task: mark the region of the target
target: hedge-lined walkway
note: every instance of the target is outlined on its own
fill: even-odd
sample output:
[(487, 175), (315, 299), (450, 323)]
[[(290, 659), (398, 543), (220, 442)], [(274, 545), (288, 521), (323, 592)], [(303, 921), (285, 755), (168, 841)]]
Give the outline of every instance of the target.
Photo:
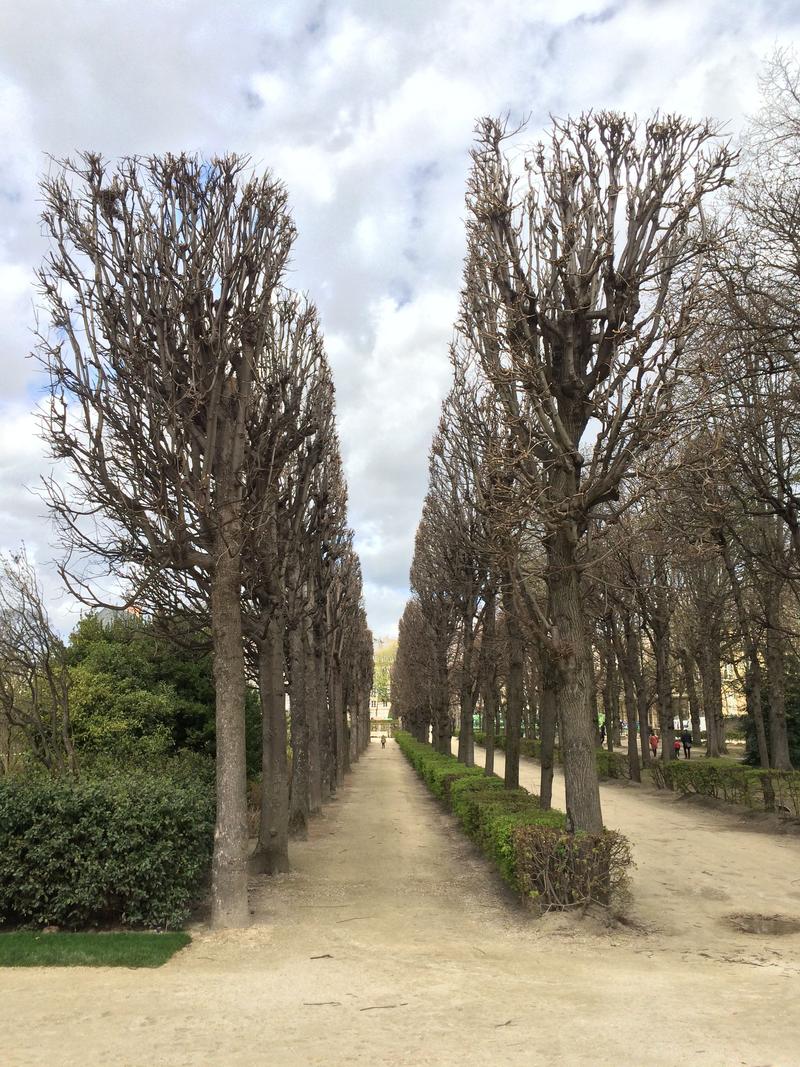
[[(254, 926), (236, 935), (200, 932), (192, 946), (158, 971), (80, 970), (52, 970), (0, 971), (0, 996), (3, 1007), (3, 1061), (16, 1065), (235, 1065), (459, 1065), (466, 1063), (636, 1065), (791, 1063), (797, 1053), (792, 988), (785, 966), (752, 967), (673, 950), (664, 938), (624, 930), (611, 933), (564, 915), (533, 922), (522, 912), (449, 815), (435, 802), (393, 743), (383, 752), (374, 742), (340, 797), (312, 827), (309, 841), (294, 846), (294, 874), (253, 882)], [(636, 1025), (625, 1024), (626, 1005), (636, 1005)], [(677, 852), (671, 854), (675, 879), (681, 877)]]

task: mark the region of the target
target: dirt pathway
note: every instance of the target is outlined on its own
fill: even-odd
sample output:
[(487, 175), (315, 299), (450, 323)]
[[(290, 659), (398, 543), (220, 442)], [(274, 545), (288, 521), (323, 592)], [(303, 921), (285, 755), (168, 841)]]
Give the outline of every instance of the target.
[[(665, 936), (669, 948), (723, 955), (738, 954), (748, 949), (778, 965), (785, 956), (789, 969), (800, 965), (800, 937), (743, 939), (726, 919), (741, 913), (791, 916), (800, 921), (800, 835), (766, 831), (758, 816), (722, 809), (716, 803), (657, 791), (626, 782), (611, 782), (600, 786), (605, 826), (623, 832), (632, 843), (636, 867), (632, 875), (633, 897), (631, 916), (651, 933)], [(537, 762), (523, 757), (520, 767), (520, 783), (536, 794), (539, 790), (540, 767)], [(563, 775), (558, 769), (553, 784), (553, 805), (566, 810)], [(503, 753), (498, 751), (494, 770), (502, 776), (505, 767)], [(483, 766), (484, 750), (476, 748), (476, 762)], [(800, 1065), (800, 1023), (797, 1060)]]
[[(97, 969), (0, 971), (0, 1014), (3, 1067), (51, 1067), (269, 1064), (276, 1067), (357, 1065), (556, 1064), (601, 1067), (690, 1064), (788, 1067), (800, 1062), (795, 1002), (799, 938), (756, 939), (714, 926), (720, 940), (711, 943), (703, 898), (684, 920), (701, 924), (688, 943), (665, 917), (656, 932), (600, 930), (595, 923), (557, 915), (536, 921), (514, 903), (447, 814), (432, 800), (393, 744), (382, 752), (375, 744), (356, 767), (342, 795), (312, 827), (309, 841), (295, 846), (293, 874), (252, 883), (253, 927), (235, 935), (196, 930), (194, 944), (159, 971)], [(664, 880), (679, 887), (686, 874), (678, 849), (667, 847), (661, 861)], [(665, 885), (637, 906), (637, 916), (646, 920), (671, 891)], [(727, 863), (732, 869), (750, 856), (731, 835)], [(797, 853), (775, 853), (786, 857), (783, 881), (795, 876)], [(671, 844), (672, 829), (660, 833)]]

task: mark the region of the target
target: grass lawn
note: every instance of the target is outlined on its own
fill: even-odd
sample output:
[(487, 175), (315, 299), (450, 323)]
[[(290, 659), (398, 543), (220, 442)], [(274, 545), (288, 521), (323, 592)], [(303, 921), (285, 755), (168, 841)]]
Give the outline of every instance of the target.
[(190, 936), (183, 932), (156, 933), (142, 932), (96, 933), (44, 933), (33, 931), (18, 931), (0, 934), (0, 967), (27, 966), (96, 966), (159, 967), (191, 941)]

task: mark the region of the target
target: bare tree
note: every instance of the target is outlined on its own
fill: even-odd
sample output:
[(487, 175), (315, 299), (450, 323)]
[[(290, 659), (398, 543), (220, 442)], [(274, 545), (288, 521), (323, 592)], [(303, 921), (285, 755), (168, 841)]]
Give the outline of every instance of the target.
[(217, 810), (212, 877), (212, 920), (222, 927), (248, 923), (244, 723), (245, 673), (241, 608), (244, 479), (248, 413), (252, 406), (256, 368), (271, 340), (270, 305), (294, 237), (283, 187), (270, 177), (246, 177), (247, 160), (233, 155), (208, 162), (184, 155), (122, 160), (113, 172), (99, 156), (86, 153), (76, 161), (66, 160), (43, 182), (44, 222), (52, 247), (39, 273), (41, 292), (50, 315), (51, 330), (41, 336), (38, 355), (50, 375), (51, 400), (42, 431), (55, 457), (67, 460), (74, 479), (66, 489), (51, 480), (48, 498), (69, 553), (62, 571), (81, 597), (93, 599), (82, 558), (104, 563), (107, 572), (124, 579), (133, 570), (158, 583), (166, 570), (196, 569), (208, 577), (217, 709)]
[(517, 180), (504, 144), (508, 133), (501, 122), (482, 120), (467, 197), (469, 249), (461, 329), (471, 338), (485, 373), (499, 397), (529, 491), (531, 508), (542, 518), (548, 562), (548, 617), (542, 621), (542, 636), (550, 645), (557, 671), (560, 740), (565, 766), (568, 815), (574, 828), (597, 831), (602, 827), (592, 725), (588, 716), (589, 660), (582, 580), (585, 535), (597, 507), (612, 504), (639, 457), (665, 429), (676, 372), (692, 323), (697, 293), (697, 269), (708, 238), (699, 226), (702, 201), (725, 184), (732, 157), (709, 122), (696, 124), (677, 117), (656, 117), (640, 128), (634, 119), (602, 112), (554, 123), (548, 144), (524, 158), (526, 181)]

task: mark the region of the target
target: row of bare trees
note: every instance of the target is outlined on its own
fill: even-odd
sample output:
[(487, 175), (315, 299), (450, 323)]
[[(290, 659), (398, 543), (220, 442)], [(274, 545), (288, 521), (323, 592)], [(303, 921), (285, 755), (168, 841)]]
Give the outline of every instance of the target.
[(363, 608), (361, 574), (347, 522), (347, 496), (334, 420), (334, 390), (315, 308), (283, 281), (295, 234), (284, 187), (269, 175), (253, 175), (247, 159), (233, 155), (208, 162), (188, 155), (125, 159), (113, 168), (95, 154), (61, 162), (43, 183), (44, 221), (51, 247), (38, 276), (49, 323), (39, 336), (38, 357), (49, 377), (50, 400), (42, 420), (43, 435), (59, 464), (47, 487), (48, 501), (67, 552), (61, 571), (73, 592), (90, 604), (111, 579), (134, 603), (156, 617), (186, 620), (186, 642), (211, 638), (216, 698), (216, 823), (212, 878), (213, 922), (224, 927), (246, 924), (248, 855), (244, 713), (247, 685), (258, 685), (263, 729), (262, 804), (256, 866), (269, 873), (288, 869), (288, 840), (342, 783), (345, 772), (369, 740), (368, 696), (372, 673), (372, 643)]
[(657, 115), (645, 124), (620, 114), (592, 113), (553, 123), (545, 144), (526, 151), (501, 121), (481, 121), (467, 191), (467, 251), (461, 307), (451, 351), (453, 382), (431, 452), (430, 478), (411, 571), (412, 595), (401, 624), (392, 694), (408, 727), (449, 751), (452, 705), (458, 706), (460, 760), (472, 762), (472, 713), (481, 706), (490, 746), (497, 707), (502, 700), (508, 787), (517, 785), (520, 735), (525, 724), (542, 738), (542, 801), (549, 803), (555, 731), (564, 765), (568, 815), (574, 828), (595, 831), (602, 825), (595, 752), (598, 708), (603, 706), (611, 746), (625, 715), (631, 776), (638, 779), (653, 718), (659, 727), (665, 758), (671, 758), (676, 720), (690, 721), (699, 742), (701, 708), (705, 715), (709, 755), (724, 753), (722, 666), (729, 663), (740, 675), (763, 766), (790, 767), (785, 711), (785, 679), (797, 632), (798, 527), (797, 432), (799, 408), (797, 289), (800, 276), (800, 175), (797, 152), (800, 122), (797, 70), (791, 57), (777, 56), (765, 74), (766, 101), (738, 155), (713, 124)]

